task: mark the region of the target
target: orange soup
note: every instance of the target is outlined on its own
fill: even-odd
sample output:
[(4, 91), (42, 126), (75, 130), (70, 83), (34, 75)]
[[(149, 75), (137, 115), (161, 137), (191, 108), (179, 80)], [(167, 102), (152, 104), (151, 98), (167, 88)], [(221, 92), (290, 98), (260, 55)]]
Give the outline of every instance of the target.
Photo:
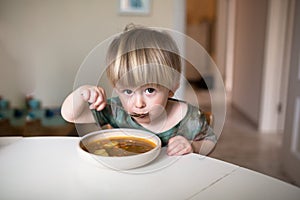
[(153, 142), (147, 139), (137, 137), (127, 136), (117, 136), (115, 137), (104, 138), (102, 139), (96, 140), (84, 145), (80, 143), (81, 148), (88, 152), (96, 155), (105, 156), (118, 157), (123, 156), (127, 156), (139, 154), (147, 152), (155, 148), (156, 144)]

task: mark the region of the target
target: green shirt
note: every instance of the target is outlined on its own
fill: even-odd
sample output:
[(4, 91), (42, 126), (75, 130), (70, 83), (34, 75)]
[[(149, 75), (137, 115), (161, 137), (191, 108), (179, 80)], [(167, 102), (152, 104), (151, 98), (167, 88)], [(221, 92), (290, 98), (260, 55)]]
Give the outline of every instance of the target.
[[(163, 146), (167, 145), (169, 138), (179, 135), (183, 136), (189, 140), (193, 140), (196, 141), (206, 139), (210, 140), (216, 143), (217, 138), (212, 129), (207, 123), (205, 116), (197, 107), (187, 104), (188, 106), (187, 112), (184, 118), (179, 122), (172, 128), (166, 131), (159, 133), (155, 133), (161, 140)], [(101, 126), (108, 124), (115, 128), (127, 128), (140, 129), (150, 131), (136, 122), (123, 108), (119, 98), (115, 97), (107, 100), (108, 102), (105, 108), (101, 111), (92, 110), (95, 119), (97, 123)], [(168, 99), (174, 101), (180, 101), (175, 99)]]

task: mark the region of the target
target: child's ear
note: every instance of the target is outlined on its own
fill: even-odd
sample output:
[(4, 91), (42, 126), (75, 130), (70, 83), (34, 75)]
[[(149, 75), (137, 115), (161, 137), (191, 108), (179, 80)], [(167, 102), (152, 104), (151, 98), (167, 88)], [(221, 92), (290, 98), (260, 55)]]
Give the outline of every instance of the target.
[(169, 94), (168, 97), (170, 98), (174, 96), (174, 92), (171, 90), (169, 90)]

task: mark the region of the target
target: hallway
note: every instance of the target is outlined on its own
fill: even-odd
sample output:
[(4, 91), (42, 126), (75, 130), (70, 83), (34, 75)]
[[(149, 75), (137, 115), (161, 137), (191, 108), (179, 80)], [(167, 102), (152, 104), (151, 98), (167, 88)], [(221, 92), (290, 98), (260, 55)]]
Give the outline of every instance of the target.
[(255, 128), (239, 113), (235, 109), (230, 108), (227, 112), (226, 120), (222, 134), (219, 139), (217, 146), (215, 150), (210, 156), (212, 157), (232, 163), (236, 164), (243, 167), (254, 170), (259, 172), (282, 180), (286, 182), (293, 183), (284, 173), (280, 168), (281, 152), (281, 142), (282, 134), (271, 135), (269, 134), (261, 134), (255, 130)]
[[(209, 156), (215, 158), (228, 162), (265, 174), (292, 184), (295, 184), (289, 177), (285, 175), (280, 166), (281, 154), (281, 143), (283, 134), (262, 134), (257, 131), (254, 125), (250, 122), (240, 113), (235, 109), (230, 106), (227, 107), (226, 119), (222, 133), (215, 149)], [(210, 103), (208, 92), (194, 88), (201, 106), (205, 111), (210, 109), (209, 101)]]

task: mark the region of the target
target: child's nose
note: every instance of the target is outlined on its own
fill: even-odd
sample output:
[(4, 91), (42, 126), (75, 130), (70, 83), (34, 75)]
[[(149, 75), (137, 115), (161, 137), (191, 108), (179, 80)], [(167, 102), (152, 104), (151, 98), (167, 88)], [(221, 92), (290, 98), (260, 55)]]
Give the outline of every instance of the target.
[(142, 96), (143, 95), (136, 95), (135, 100), (135, 107), (138, 108), (143, 108), (147, 105), (146, 104)]

